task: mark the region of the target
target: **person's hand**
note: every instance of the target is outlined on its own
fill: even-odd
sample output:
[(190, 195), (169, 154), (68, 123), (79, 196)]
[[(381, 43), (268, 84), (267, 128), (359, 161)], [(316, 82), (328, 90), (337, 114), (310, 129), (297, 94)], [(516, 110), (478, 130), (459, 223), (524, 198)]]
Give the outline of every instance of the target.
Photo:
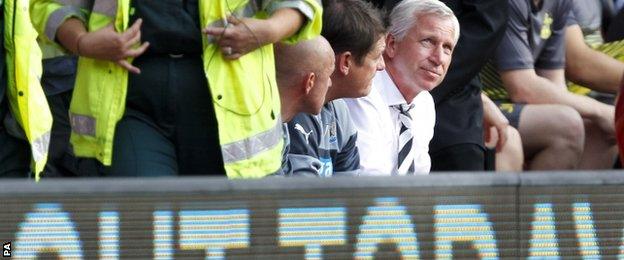
[(609, 137), (615, 138), (615, 110), (614, 106), (610, 105), (602, 104), (602, 102), (598, 108), (596, 116), (592, 117), (592, 122), (596, 124), (603, 133)]
[(128, 62), (126, 58), (134, 58), (139, 56), (145, 52), (149, 45), (148, 41), (143, 43), (138, 47), (134, 47), (141, 42), (141, 35), (140, 28), (143, 20), (139, 19), (127, 30), (122, 33), (116, 32), (112, 24), (93, 32), (86, 33), (78, 37), (77, 48), (77, 53), (81, 56), (97, 59), (114, 61), (122, 67), (133, 73), (141, 73), (139, 69)]
[(230, 59), (237, 59), (246, 54), (264, 45), (278, 41), (274, 39), (273, 30), (270, 23), (265, 20), (250, 18), (238, 18), (230, 15), (227, 20), (228, 24), (224, 27), (207, 27), (202, 30), (204, 33), (215, 38), (218, 45), (225, 58)]
[(507, 129), (509, 124), (502, 121), (494, 123), (490, 122), (484, 120), (484, 128), (485, 142), (488, 143), (492, 142), (492, 139), (497, 139), (496, 144), (496, 152), (500, 152), (504, 146), (507, 140)]
[(485, 142), (488, 143), (492, 141), (492, 139), (498, 137), (496, 144), (496, 151), (501, 151), (507, 140), (507, 129), (509, 125), (509, 121), (507, 119), (502, 113), (498, 107), (488, 98), (482, 95), (484, 117), (483, 118), (483, 126), (484, 130)]

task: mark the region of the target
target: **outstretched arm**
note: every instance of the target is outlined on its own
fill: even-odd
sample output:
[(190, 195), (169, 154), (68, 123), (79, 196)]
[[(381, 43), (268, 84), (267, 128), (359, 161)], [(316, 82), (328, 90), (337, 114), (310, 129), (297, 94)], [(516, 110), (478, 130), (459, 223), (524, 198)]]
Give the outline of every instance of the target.
[(202, 30), (210, 37), (214, 37), (218, 46), (227, 59), (236, 59), (265, 45), (275, 43), (281, 41), (294, 43), (301, 39), (309, 39), (320, 34), (322, 22), (322, 8), (319, 0), (265, 0), (260, 2), (264, 12), (269, 14), (268, 18), (264, 19), (236, 17), (231, 15), (224, 19), (223, 24), (218, 26), (210, 25)]
[(566, 48), (566, 68), (565, 70), (567, 78), (578, 84), (598, 91), (610, 93), (618, 93), (619, 84), (624, 73), (624, 63), (617, 60), (605, 54), (595, 50), (586, 45), (583, 39), (583, 35), (581, 29), (578, 25), (571, 25), (566, 28), (566, 34), (565, 38)]
[(89, 9), (94, 5), (94, 0), (75, 0), (71, 1), (49, 0), (30, 0), (30, 11), (33, 24), (39, 33), (42, 40), (50, 43), (57, 44), (68, 52), (89, 58), (113, 61), (130, 71), (136, 73), (141, 72), (125, 59), (140, 56), (147, 48), (150, 43), (144, 43), (140, 45), (141, 37), (140, 31), (141, 21), (136, 21), (127, 31), (120, 33), (115, 31), (112, 24), (93, 32), (89, 32), (86, 25), (92, 10)]
[(490, 141), (491, 134), (489, 133), (493, 130), (496, 131), (498, 138), (496, 145), (496, 150), (500, 152), (505, 145), (507, 138), (507, 127), (509, 126), (509, 122), (507, 119), (493, 101), (489, 99), (486, 95), (482, 94), (481, 95), (483, 106), (483, 111), (484, 116), (483, 121), (485, 141), (486, 143)]
[(267, 44), (275, 43), (294, 34), (300, 28), (304, 22), (304, 16), (299, 11), (288, 8), (284, 8), (278, 10), (266, 20), (251, 18), (240, 18), (232, 16), (228, 17), (225, 27), (206, 27), (203, 32), (217, 39), (217, 43), (222, 51), (228, 59), (237, 59), (246, 54), (258, 48)]
[[(506, 88), (509, 92), (511, 98), (514, 102), (534, 104), (561, 104), (569, 106), (575, 109), (584, 118), (594, 121), (606, 134), (613, 135), (614, 131), (613, 119), (614, 115), (614, 107), (600, 102), (588, 97), (574, 94), (569, 92), (554, 80), (540, 76), (532, 69), (501, 71), (501, 78)], [(541, 75), (563, 74), (563, 68), (549, 72), (541, 71)]]
[(115, 62), (129, 71), (135, 73), (140, 73), (140, 70), (132, 65), (125, 59), (139, 57), (149, 46), (149, 42), (144, 42), (137, 48), (134, 47), (141, 42), (141, 37), (140, 28), (143, 20), (138, 19), (129, 29), (121, 33), (116, 32), (112, 24), (92, 32), (88, 32), (84, 23), (80, 19), (70, 18), (63, 23), (57, 31), (56, 38), (66, 49), (78, 55), (95, 59), (107, 60)]

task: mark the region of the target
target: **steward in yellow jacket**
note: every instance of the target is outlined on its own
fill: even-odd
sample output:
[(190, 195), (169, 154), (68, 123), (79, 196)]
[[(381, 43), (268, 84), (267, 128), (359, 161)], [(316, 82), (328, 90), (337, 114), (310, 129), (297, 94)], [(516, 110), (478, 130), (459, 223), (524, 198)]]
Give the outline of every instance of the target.
[[(225, 173), (232, 178), (257, 178), (279, 171), (283, 143), (280, 116), (280, 103), (275, 77), (275, 68), (272, 43), (283, 41), (292, 43), (320, 35), (322, 11), (318, 0), (161, 0), (157, 1), (139, 0), (92, 0), (72, 1), (73, 5), (67, 5), (58, 0), (32, 0), (32, 13), (44, 19), (35, 26), (52, 42), (58, 41), (67, 49), (80, 55), (77, 78), (70, 111), (73, 149), (77, 156), (94, 157), (106, 165), (112, 165), (110, 176), (128, 175), (137, 176), (204, 174)], [(79, 13), (84, 15), (82, 22)]]
[(4, 47), (0, 55), (0, 117), (0, 177), (20, 177), (27, 176), (28, 172), (34, 172), (37, 180), (45, 165), (47, 157), (52, 119), (45, 96), (40, 84), (41, 71), (41, 52), (36, 42), (37, 33), (31, 24), (28, 0), (0, 0), (0, 4), (4, 13), (0, 18), (2, 23), (0, 36)]

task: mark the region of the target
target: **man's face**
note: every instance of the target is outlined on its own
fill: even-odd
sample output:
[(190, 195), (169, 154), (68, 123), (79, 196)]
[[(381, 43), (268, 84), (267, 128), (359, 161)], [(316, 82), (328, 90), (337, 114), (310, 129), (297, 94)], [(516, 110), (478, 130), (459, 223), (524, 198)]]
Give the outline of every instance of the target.
[(394, 42), (394, 55), (389, 55), (388, 66), (392, 66), (405, 86), (411, 88), (417, 88), (416, 92), (423, 90), (430, 91), (442, 82), (447, 72), (455, 45), (454, 36), (454, 29), (452, 20), (439, 17), (433, 14), (419, 15), (415, 24), (400, 42)]
[(383, 70), (385, 66), (382, 54), (385, 48), (385, 37), (381, 36), (369, 53), (366, 54), (361, 63), (356, 63), (355, 57), (351, 56), (352, 58), (353, 66), (350, 70), (349, 74), (347, 75), (349, 84), (348, 88), (345, 88), (345, 92), (348, 94), (347, 97), (354, 98), (362, 97), (368, 95), (371, 89), (373, 79), (377, 71)]

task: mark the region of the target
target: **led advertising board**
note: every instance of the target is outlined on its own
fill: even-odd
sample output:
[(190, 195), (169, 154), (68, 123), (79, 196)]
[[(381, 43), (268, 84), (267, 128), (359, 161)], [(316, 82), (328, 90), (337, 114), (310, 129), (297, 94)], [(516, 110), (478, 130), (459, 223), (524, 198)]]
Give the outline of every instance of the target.
[(289, 179), (277, 178), (254, 181), (231, 181), (207, 178), (179, 179), (80, 180), (50, 181), (37, 184), (15, 181), (0, 182), (1, 213), (0, 240), (3, 244), (3, 255), (19, 259), (45, 258), (68, 259), (230, 259), (234, 258), (297, 259), (434, 259), (467, 258), (471, 259), (603, 257), (624, 259), (624, 177), (619, 173), (576, 173), (485, 175), (475, 174), (379, 178)]

